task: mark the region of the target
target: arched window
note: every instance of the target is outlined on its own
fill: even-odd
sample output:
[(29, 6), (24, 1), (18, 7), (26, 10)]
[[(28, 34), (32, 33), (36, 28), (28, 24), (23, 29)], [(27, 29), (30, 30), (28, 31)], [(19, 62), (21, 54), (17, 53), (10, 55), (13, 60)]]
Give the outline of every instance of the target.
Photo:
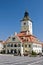
[(9, 50), (7, 50), (7, 54), (9, 54)]
[(13, 53), (13, 49), (11, 49), (11, 55)]
[(16, 48), (14, 51), (15, 55), (17, 52)]
[(15, 44), (14, 47), (17, 47), (17, 44)]
[(25, 21), (24, 24), (25, 25), (26, 25)]
[(20, 49), (18, 49), (18, 56), (20, 53)]
[(11, 44), (11, 47), (13, 47), (13, 44)]
[(10, 43), (9, 44), (8, 42), (7, 47), (10, 47)]
[(18, 48), (19, 47), (22, 45), (18, 44)]

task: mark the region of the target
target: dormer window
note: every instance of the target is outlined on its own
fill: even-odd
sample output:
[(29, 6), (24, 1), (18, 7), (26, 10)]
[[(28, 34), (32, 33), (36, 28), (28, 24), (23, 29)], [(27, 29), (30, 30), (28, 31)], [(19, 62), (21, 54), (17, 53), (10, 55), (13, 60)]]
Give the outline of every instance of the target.
[(30, 43), (29, 45), (29, 49), (31, 47)]
[(23, 37), (20, 38), (23, 40)]
[(13, 40), (14, 41), (15, 41), (15, 37), (11, 39)]
[(24, 46), (27, 47), (27, 45)]

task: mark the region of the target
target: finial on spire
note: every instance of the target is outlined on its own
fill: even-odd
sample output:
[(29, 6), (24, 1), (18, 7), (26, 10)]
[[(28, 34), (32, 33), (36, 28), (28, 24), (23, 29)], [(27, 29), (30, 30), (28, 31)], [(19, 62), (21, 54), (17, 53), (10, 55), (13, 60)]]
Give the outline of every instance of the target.
[(25, 17), (29, 16), (29, 14), (27, 10), (26, 10), (24, 14), (24, 18)]

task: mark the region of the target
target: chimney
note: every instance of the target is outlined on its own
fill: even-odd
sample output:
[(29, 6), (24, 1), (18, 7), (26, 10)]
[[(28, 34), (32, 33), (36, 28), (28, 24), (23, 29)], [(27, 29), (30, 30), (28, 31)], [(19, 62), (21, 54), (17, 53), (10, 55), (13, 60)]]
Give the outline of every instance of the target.
[(17, 32), (15, 32), (14, 35), (17, 35)]
[(26, 34), (27, 36), (29, 32), (27, 30)]

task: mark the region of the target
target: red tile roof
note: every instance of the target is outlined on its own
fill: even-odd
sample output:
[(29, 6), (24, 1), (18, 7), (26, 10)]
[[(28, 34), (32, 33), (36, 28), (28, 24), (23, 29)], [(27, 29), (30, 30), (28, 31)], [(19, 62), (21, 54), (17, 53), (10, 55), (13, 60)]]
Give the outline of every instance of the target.
[(42, 46), (43, 48), (43, 44), (42, 42)]
[(26, 32), (21, 32), (16, 35), (23, 41), (21, 42), (28, 42), (39, 43), (37, 44), (41, 43), (35, 36), (28, 34), (27, 36)]
[[(20, 42), (24, 43), (25, 42), (35, 43), (38, 44), (43, 43), (41, 42), (36, 38), (38, 37), (34, 37), (36, 36), (29, 34), (31, 33), (27, 34), (26, 32), (25, 30), (25, 32), (21, 32), (16, 35), (19, 39), (20, 41)], [(9, 38), (4, 42), (4, 45), (7, 41), (8, 43)]]

